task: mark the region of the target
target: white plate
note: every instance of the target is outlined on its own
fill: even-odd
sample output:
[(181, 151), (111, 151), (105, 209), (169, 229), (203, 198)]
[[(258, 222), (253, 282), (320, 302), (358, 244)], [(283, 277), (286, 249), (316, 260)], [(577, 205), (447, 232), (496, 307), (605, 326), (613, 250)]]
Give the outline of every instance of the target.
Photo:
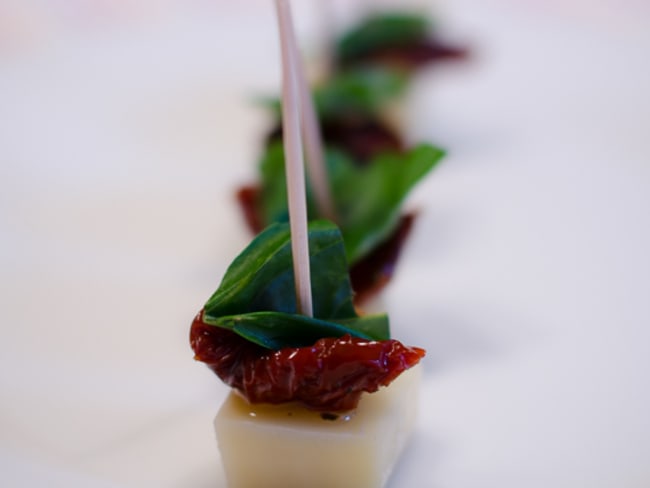
[[(3, 486), (158, 487), (219, 487), (223, 481), (211, 423), (226, 389), (200, 364), (193, 362), (186, 335), (193, 315), (217, 285), (226, 266), (249, 239), (232, 198), (236, 185), (251, 180), (267, 120), (249, 101), (257, 93), (276, 93), (279, 79), (275, 22), (269, 1), (237, 6), (196, 2), (133, 17), (125, 5), (112, 19), (58, 12), (55, 3), (10, 2), (21, 16), (13, 38), (3, 38), (0, 83), (0, 315), (0, 482)], [(446, 162), (413, 193), (409, 205), (422, 211), (395, 280), (383, 297), (396, 337), (428, 349), (419, 428), (390, 487), (577, 487), (641, 487), (650, 484), (649, 361), (650, 319), (649, 137), (650, 116), (647, 9), (634, 3), (620, 9), (602, 2), (598, 11), (573, 3), (527, 4), (466, 1), (442, 3), (444, 26), (451, 36), (471, 42), (475, 58), (467, 64), (437, 68), (419, 76), (407, 104), (409, 138), (433, 140), (451, 150)], [(302, 2), (296, 14), (304, 37), (319, 25)]]

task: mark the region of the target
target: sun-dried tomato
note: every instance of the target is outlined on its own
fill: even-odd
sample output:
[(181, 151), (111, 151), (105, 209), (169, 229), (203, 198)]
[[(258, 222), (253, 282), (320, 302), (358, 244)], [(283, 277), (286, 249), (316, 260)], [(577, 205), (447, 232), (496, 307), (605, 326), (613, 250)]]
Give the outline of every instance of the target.
[(259, 201), (261, 197), (261, 187), (257, 185), (247, 185), (241, 187), (237, 190), (236, 197), (247, 225), (253, 234), (257, 234), (264, 229), (264, 224), (259, 209)]
[(341, 412), (356, 408), (362, 392), (374, 392), (390, 383), (405, 370), (415, 365), (426, 354), (423, 349), (405, 346), (396, 340), (372, 341), (352, 337), (348, 335), (337, 338), (322, 338), (311, 346), (270, 350), (249, 342), (232, 331), (202, 323), (202, 312), (196, 316), (191, 326), (190, 341), (197, 360), (204, 362), (215, 372), (224, 383), (238, 390), (252, 403), (268, 403), (275, 404), (298, 402), (311, 409), (324, 412)]

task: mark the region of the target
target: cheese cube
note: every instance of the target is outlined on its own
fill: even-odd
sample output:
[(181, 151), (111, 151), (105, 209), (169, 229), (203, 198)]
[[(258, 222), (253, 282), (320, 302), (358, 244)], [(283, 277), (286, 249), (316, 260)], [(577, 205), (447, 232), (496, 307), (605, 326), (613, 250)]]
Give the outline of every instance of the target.
[(417, 409), (421, 366), (417, 365), (399, 376), (391, 385), (371, 394), (364, 394), (356, 410), (336, 415), (318, 413), (296, 405), (252, 405), (234, 391), (229, 395), (215, 419), (215, 427), (225, 472), (230, 488), (377, 488), (384, 486), (414, 426)]

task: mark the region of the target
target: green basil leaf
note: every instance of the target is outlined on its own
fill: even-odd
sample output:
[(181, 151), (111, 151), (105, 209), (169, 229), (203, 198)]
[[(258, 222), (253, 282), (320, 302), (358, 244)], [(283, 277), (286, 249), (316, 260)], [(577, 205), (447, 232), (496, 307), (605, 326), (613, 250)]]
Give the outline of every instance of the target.
[[(401, 205), (409, 192), (421, 178), (436, 166), (445, 154), (443, 150), (429, 145), (420, 145), (403, 154), (383, 154), (364, 167), (356, 165), (345, 153), (329, 150), (326, 155), (330, 185), (335, 203), (348, 261), (354, 264), (390, 235), (398, 222)], [(266, 223), (287, 220), (286, 187), (284, 168), (284, 156), (282, 144), (278, 142), (269, 146), (262, 162), (262, 193), (260, 210)], [(308, 204), (310, 219), (318, 218), (308, 187)]]
[(356, 331), (359, 337), (367, 336), (375, 340), (385, 340), (390, 339), (390, 330), (388, 318), (386, 314), (373, 314), (347, 319), (337, 319), (336, 323), (353, 330)]
[(341, 167), (331, 170), (336, 203), (349, 262), (356, 262), (388, 237), (398, 223), (401, 205), (412, 188), (430, 171), (438, 164), (445, 154), (443, 150), (429, 145), (420, 145), (403, 154), (381, 154), (367, 166), (359, 167), (340, 157), (332, 157), (330, 167), (337, 164)]
[(387, 315), (358, 316), (352, 302), (353, 294), (350, 283), (344, 245), (340, 231), (334, 224), (322, 220), (309, 223), (309, 240), (314, 319), (297, 314), (289, 225), (285, 223), (273, 224), (259, 234), (228, 268), (217, 291), (211, 296), (204, 307), (203, 321), (208, 324), (229, 329), (250, 341), (268, 348), (275, 349), (310, 345), (322, 337), (339, 337), (346, 334), (371, 340), (384, 340), (390, 337)]
[(388, 319), (386, 315), (377, 315), (352, 318), (335, 322), (312, 318), (301, 315), (268, 311), (270, 312), (257, 312), (216, 318), (204, 321), (207, 323), (232, 330), (249, 341), (270, 349), (278, 349), (286, 347), (302, 347), (312, 345), (319, 339), (325, 337), (339, 337), (347, 334), (369, 340), (385, 340), (389, 338), (388, 329)]
[(369, 16), (342, 35), (337, 43), (336, 48), (337, 55), (340, 60), (345, 61), (361, 56), (386, 47), (407, 46), (425, 38), (431, 27), (429, 20), (425, 17), (417, 14), (399, 13), (387, 13)]
[[(297, 313), (289, 225), (275, 223), (259, 234), (233, 262), (226, 272), (218, 289), (206, 303), (204, 315), (211, 320), (219, 317), (263, 311), (282, 312), (292, 314)], [(340, 232), (334, 224), (326, 221), (316, 221), (309, 224), (309, 240), (314, 316), (321, 319), (345, 319), (356, 317), (343, 242)]]

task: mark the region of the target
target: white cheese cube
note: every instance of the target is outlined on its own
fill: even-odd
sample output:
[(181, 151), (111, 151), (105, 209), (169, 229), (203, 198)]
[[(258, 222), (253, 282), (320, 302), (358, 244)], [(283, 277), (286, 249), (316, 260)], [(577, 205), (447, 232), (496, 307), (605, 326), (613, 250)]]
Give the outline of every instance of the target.
[(231, 393), (215, 418), (216, 433), (225, 473), (231, 488), (379, 488), (384, 486), (413, 429), (417, 410), (421, 366), (417, 365), (399, 376), (391, 385), (372, 394), (364, 394), (356, 410), (331, 418), (295, 405), (251, 405), (237, 393)]

